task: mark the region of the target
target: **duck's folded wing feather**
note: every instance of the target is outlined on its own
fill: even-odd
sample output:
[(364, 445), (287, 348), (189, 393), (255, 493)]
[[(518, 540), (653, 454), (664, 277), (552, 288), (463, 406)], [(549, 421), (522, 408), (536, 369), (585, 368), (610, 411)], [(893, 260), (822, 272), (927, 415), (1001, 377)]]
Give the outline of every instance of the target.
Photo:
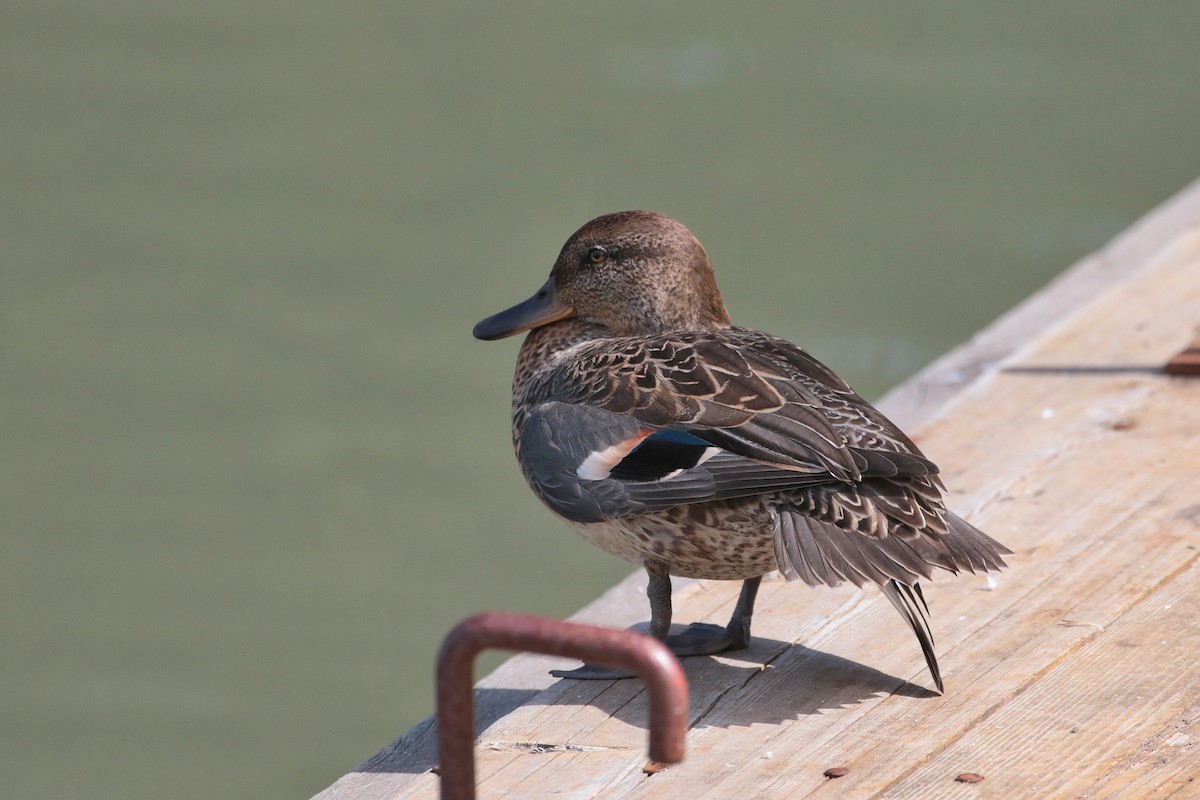
[(788, 580), (800, 580), (810, 585), (837, 585), (845, 580), (859, 587), (868, 582), (883, 584), (890, 579), (909, 586), (922, 578), (929, 579), (936, 567), (955, 573), (960, 571), (979, 572), (995, 571), (1004, 567), (1003, 555), (1012, 552), (955, 514), (947, 514), (947, 530), (939, 536), (924, 536), (905, 539), (894, 536), (871, 539), (823, 520), (817, 519), (796, 508), (781, 504), (775, 510), (774, 548), (779, 571)]
[(822, 364), (790, 343), (752, 331), (735, 330), (718, 333), (629, 338), (580, 348), (572, 357), (565, 359), (539, 387), (540, 399), (592, 407), (636, 421), (644, 429), (672, 428), (748, 459), (808, 473), (820, 472), (842, 481), (858, 481), (866, 477), (899, 477), (937, 474), (937, 470), (898, 429), (854, 393)]
[(535, 493), (557, 513), (576, 522), (591, 522), (639, 515), (690, 503), (736, 498), (817, 485), (835, 480), (828, 472), (817, 469), (801, 470), (759, 461), (722, 449), (685, 431), (649, 428), (633, 417), (615, 414), (593, 406), (551, 402), (533, 409), (524, 422), (518, 444), (522, 467)]

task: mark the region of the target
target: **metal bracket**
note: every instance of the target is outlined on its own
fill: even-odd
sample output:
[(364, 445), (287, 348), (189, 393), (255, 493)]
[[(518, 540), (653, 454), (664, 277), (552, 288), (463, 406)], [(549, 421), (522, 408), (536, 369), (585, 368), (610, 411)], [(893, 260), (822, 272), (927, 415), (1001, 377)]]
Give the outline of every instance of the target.
[(477, 654), (486, 649), (502, 649), (565, 656), (628, 670), (636, 674), (649, 688), (650, 718), (648, 773), (683, 760), (689, 704), (686, 678), (676, 657), (658, 640), (639, 633), (568, 622), (557, 619), (506, 612), (483, 612), (463, 620), (444, 638), (437, 664), (437, 715), (440, 782), (442, 800), (469, 800), (475, 797), (473, 665)]

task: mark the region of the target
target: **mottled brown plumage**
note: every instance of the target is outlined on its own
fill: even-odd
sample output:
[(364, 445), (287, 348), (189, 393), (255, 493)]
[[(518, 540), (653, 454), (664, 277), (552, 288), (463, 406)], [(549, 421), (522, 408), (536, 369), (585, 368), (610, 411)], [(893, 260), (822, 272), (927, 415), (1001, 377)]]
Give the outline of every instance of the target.
[[(586, 539), (610, 553), (643, 565), (651, 576), (652, 631), (685, 655), (746, 646), (757, 581), (771, 569), (808, 584), (877, 583), (913, 628), (939, 690), (941, 681), (918, 581), (936, 569), (982, 571), (1001, 569), (1006, 549), (946, 509), (937, 469), (905, 434), (816, 359), (786, 340), (731, 325), (705, 251), (686, 228), (664, 215), (638, 211), (601, 216), (576, 232), (564, 246), (546, 284), (532, 299), (475, 326), (478, 338), (497, 338), (529, 329), (519, 355), (513, 390), (513, 435), (519, 463), (536, 494)], [(666, 637), (670, 621), (669, 575), (746, 581), (737, 611), (726, 629), (697, 625), (678, 637)], [(611, 674), (587, 667), (573, 677), (605, 677)]]

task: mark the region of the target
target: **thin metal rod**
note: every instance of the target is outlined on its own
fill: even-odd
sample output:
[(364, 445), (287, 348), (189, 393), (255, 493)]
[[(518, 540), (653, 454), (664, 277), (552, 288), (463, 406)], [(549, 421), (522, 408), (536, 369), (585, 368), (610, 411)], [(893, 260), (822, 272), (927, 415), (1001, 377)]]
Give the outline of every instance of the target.
[(635, 632), (603, 628), (543, 617), (505, 612), (485, 612), (471, 616), (456, 626), (444, 639), (437, 661), (437, 705), (439, 764), (442, 800), (468, 800), (475, 797), (473, 667), (476, 656), (485, 649), (501, 649), (570, 657), (627, 670), (636, 674), (648, 686), (650, 707), (649, 771), (683, 760), (688, 710), (687, 680), (677, 659), (661, 641)]

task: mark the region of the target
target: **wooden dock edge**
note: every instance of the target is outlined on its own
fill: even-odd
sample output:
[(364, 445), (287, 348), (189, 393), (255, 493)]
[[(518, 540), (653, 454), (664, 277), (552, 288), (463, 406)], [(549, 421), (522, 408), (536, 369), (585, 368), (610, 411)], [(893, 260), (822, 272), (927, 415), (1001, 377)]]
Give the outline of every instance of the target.
[[(1068, 312), (1141, 271), (1186, 230), (1200, 224), (1200, 180), (1196, 180), (1142, 218), (1100, 250), (1079, 261), (1033, 295), (991, 323), (965, 343), (946, 354), (891, 391), (877, 404), (906, 430), (926, 426), (948, 411), (966, 388), (997, 371), (1027, 344), (1054, 328)], [(381, 798), (396, 795), (437, 760), (433, 717), (429, 717), (396, 739), (358, 767), (315, 796), (321, 800)], [(546, 674), (550, 664), (560, 661), (532, 655), (516, 655), (477, 684), (477, 730), (481, 730), (518, 707), (557, 680)], [(575, 620), (621, 628), (629, 626), (645, 618), (644, 575), (638, 570), (571, 617)], [(677, 579), (677, 587), (688, 582)]]

